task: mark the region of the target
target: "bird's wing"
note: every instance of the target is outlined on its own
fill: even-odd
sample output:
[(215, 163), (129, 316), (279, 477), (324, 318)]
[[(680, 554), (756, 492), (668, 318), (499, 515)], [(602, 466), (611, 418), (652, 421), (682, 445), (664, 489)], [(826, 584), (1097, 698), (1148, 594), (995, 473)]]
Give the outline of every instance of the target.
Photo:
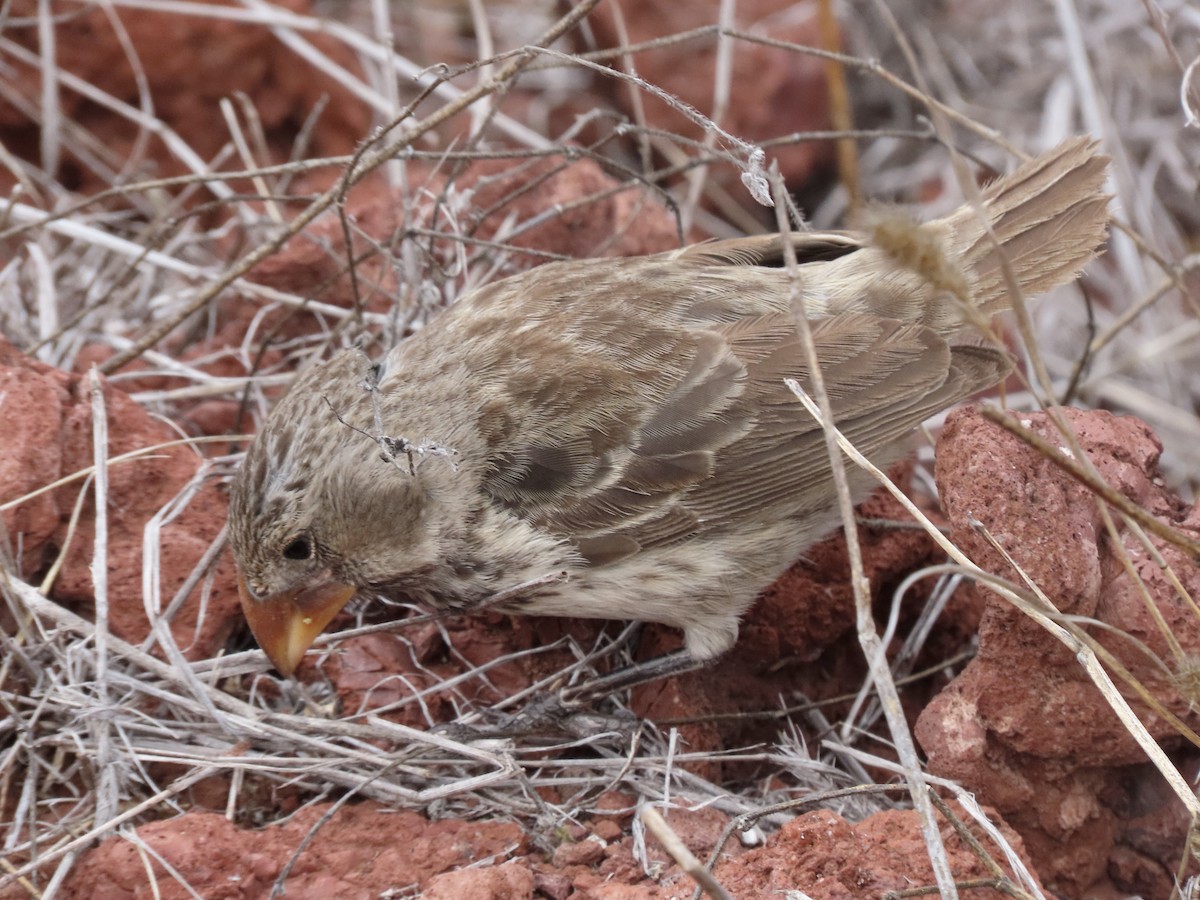
[[(811, 380), (793, 317), (779, 312), (686, 328), (646, 327), (605, 335), (598, 343), (604, 354), (563, 356), (560, 372), (554, 379), (510, 379), (510, 398), (542, 409), (544, 427), (518, 429), (500, 448), (485, 487), (495, 500), (511, 511), (571, 540), (592, 564), (610, 563), (645, 548), (686, 539), (734, 515), (803, 512), (807, 504), (828, 505), (828, 464), (821, 430), (783, 382), (792, 377), (811, 391)], [(888, 463), (903, 454), (902, 438), (928, 415), (1000, 379), (1008, 365), (1001, 354), (978, 348), (952, 347), (930, 328), (862, 313), (814, 320), (813, 335), (837, 423), (866, 454)]]
[[(836, 424), (854, 445), (880, 466), (900, 459), (907, 450), (906, 436), (925, 418), (1000, 380), (1010, 367), (1003, 352), (972, 346), (951, 346), (929, 327), (864, 314), (845, 314), (812, 322), (813, 338)], [(742, 440), (718, 453), (713, 477), (682, 498), (687, 507), (703, 521), (722, 521), (734, 516), (759, 515), (770, 521), (776, 514), (807, 515), (823, 512), (831, 506), (834, 492), (822, 429), (782, 381), (791, 377), (811, 393), (811, 376), (797, 335), (780, 337), (779, 343), (767, 354), (746, 366), (758, 403), (754, 427)], [(739, 352), (746, 339), (737, 334), (730, 342)]]

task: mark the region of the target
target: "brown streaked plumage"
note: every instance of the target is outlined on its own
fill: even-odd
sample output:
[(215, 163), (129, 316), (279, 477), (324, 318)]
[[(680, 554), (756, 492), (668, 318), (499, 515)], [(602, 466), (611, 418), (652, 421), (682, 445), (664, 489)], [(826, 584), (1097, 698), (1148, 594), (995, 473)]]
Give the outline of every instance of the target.
[[(356, 591), (414, 599), (438, 608), (468, 611), (496, 592), (558, 570), (570, 573), (566, 583), (544, 585), (500, 607), (509, 612), (655, 621), (679, 627), (694, 659), (712, 658), (734, 644), (740, 616), (761, 590), (839, 520), (822, 433), (782, 380), (808, 381), (777, 235), (710, 243), (649, 257), (553, 263), (476, 290), (374, 364), (358, 351), (346, 351), (304, 373), (266, 421), (232, 487), (230, 530), (249, 625), (277, 668), (289, 675), (317, 635)], [(999, 381), (1009, 369), (1004, 353), (964, 343), (968, 329), (959, 303), (858, 235), (793, 235), (808, 315), (837, 422), (849, 438), (879, 465), (902, 457), (905, 438), (923, 419)], [(1075, 138), (992, 184), (983, 194), (992, 225), (1023, 291), (1032, 295), (1069, 280), (1094, 256), (1106, 230), (1105, 161), (1088, 140)], [(985, 315), (1008, 308), (999, 256), (973, 211), (966, 207), (925, 227), (965, 276), (973, 301)], [(382, 459), (379, 438), (391, 438), (396, 461)], [(860, 471), (849, 474), (859, 495), (870, 485)], [(430, 448), (453, 448), (452, 459)]]

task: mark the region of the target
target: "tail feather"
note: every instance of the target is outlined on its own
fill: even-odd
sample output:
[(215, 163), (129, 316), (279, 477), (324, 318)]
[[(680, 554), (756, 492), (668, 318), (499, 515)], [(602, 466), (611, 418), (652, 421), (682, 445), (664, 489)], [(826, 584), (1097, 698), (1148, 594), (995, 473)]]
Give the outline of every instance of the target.
[(1094, 257), (1106, 234), (1108, 197), (1103, 191), (1109, 159), (1098, 152), (1096, 142), (1083, 136), (1068, 140), (990, 184), (982, 195), (999, 249), (983, 228), (975, 209), (965, 205), (945, 220), (971, 283), (973, 301), (987, 314), (1007, 309), (1012, 303), (1001, 261), (1005, 258), (1024, 294), (1035, 295), (1072, 279)]
[(1108, 161), (1089, 138), (1073, 138), (987, 185), (981, 195), (994, 236), (988, 235), (976, 208), (966, 204), (947, 217), (918, 226), (902, 216), (881, 216), (887, 227), (875, 227), (869, 243), (857, 252), (814, 265), (812, 283), (820, 286), (825, 308), (833, 312), (866, 312), (921, 323), (951, 338), (975, 318), (949, 297), (964, 294), (987, 316), (1011, 307), (1012, 301), (1002, 262), (1006, 259), (1023, 293), (1031, 296), (1072, 280), (1097, 253), (1107, 231), (1109, 198), (1103, 191)]

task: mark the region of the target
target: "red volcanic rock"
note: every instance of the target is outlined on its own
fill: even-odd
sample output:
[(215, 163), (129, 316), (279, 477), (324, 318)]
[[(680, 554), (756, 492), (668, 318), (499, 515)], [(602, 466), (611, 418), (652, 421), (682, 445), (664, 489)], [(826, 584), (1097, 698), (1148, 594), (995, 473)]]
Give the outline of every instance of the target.
[[(0, 457), (0, 498), (6, 505), (58, 479), (63, 473), (61, 433), (64, 411), (72, 402), (70, 377), (20, 353), (7, 342), (0, 341), (0, 408), (5, 424), (5, 448)], [(22, 575), (29, 577), (41, 570), (48, 561), (42, 558), (50, 537), (58, 530), (63, 514), (54, 492), (47, 492), (5, 509), (4, 528), (10, 547), (17, 551), (17, 562)]]
[[(10, 436), (0, 469), (0, 502), (14, 504), (5, 514), (5, 527), (12, 546), (19, 547), (22, 574), (36, 584), (70, 539), (66, 557), (52, 585), (51, 597), (91, 616), (94, 596), (91, 570), (95, 536), (93, 494), (82, 478), (28, 500), (22, 500), (30, 491), (93, 465), (92, 406), (86, 377), (56, 371), (21, 354), (0, 341), (0, 385), (6, 385), (5, 414)], [(226, 500), (216, 480), (199, 478), (204, 464), (192, 449), (178, 446), (109, 466), (107, 551), (110, 630), (127, 641), (140, 642), (150, 631), (143, 598), (144, 545), (152, 539), (158, 553), (160, 612), (167, 606), (220, 532), (225, 520)], [(237, 594), (231, 566), (224, 557), (216, 564), (202, 616), (200, 590), (195, 588), (170, 622), (177, 643), (189, 657), (205, 658), (222, 646), (237, 618)], [(104, 398), (109, 426), (109, 457), (178, 439), (178, 433), (153, 417), (123, 393), (104, 384)], [(163, 515), (157, 537), (147, 537), (147, 526), (161, 510), (194, 487), (176, 515)], [(81, 490), (87, 490), (78, 524), (71, 535), (69, 520)]]
[[(731, 100), (718, 124), (729, 133), (755, 143), (798, 132), (829, 128), (829, 108), (823, 60), (792, 50), (734, 39), (731, 76)], [(667, 0), (626, 1), (600, 4), (588, 19), (602, 48), (641, 43), (718, 23), (720, 0), (683, 3)], [(638, 75), (707, 115), (713, 112), (718, 46), (715, 34), (703, 38), (642, 51), (630, 55)], [(790, 0), (746, 0), (736, 5), (734, 28), (774, 40), (821, 47), (814, 7), (801, 7)], [(778, 161), (782, 175), (791, 187), (800, 187), (816, 167), (829, 157), (828, 144), (810, 142), (769, 149), (768, 158)], [(648, 126), (699, 140), (705, 137), (700, 125), (656, 98), (640, 91)], [(713, 174), (728, 188), (743, 193), (735, 173), (728, 169), (713, 169)], [(637, 112), (629, 104), (629, 88), (617, 83), (612, 94), (631, 117)]]
[(560, 869), (572, 866), (592, 866), (604, 858), (606, 843), (600, 840), (585, 838), (585, 840), (564, 842), (557, 847), (553, 855), (553, 864)]
[[(923, 712), (916, 731), (935, 774), (955, 778), (1000, 812), (1023, 836), (1045, 880), (1071, 896), (1083, 896), (1093, 884), (1111, 879), (1119, 890), (1166, 897), (1185, 831), (1181, 811), (1170, 796), (1146, 787), (1159, 779), (1069, 650), (1029, 618), (989, 592), (974, 588), (989, 599), (981, 624), (978, 658)], [(1012, 568), (970, 524), (979, 520), (1063, 613), (1097, 620), (1107, 626), (1085, 628), (1170, 710), (1196, 727), (1193, 696), (1186, 696), (1169, 672), (1178, 666), (1171, 641), (1193, 658), (1200, 648), (1200, 622), (1143, 545), (1125, 528), (1117, 536), (1138, 578), (1131, 577), (1113, 547), (1092, 493), (1032, 449), (970, 409), (951, 414), (938, 446), (937, 479), (956, 542), (983, 568), (1021, 583)], [(1166, 523), (1200, 535), (1200, 517), (1163, 488), (1155, 470), (1161, 446), (1146, 425), (1133, 418), (1064, 409), (1063, 414), (1095, 468), (1109, 485)], [(1155, 536), (1150, 540), (1192, 597), (1200, 596), (1200, 568), (1182, 552)], [(1153, 735), (1168, 748), (1185, 744), (1170, 724), (1133, 698), (1131, 703)], [(1057, 447), (1065, 443), (1046, 414), (1022, 415), (1026, 424)], [(1142, 596), (1147, 592), (1171, 636), (1164, 635)], [(1159, 839), (1148, 840), (1145, 822), (1153, 818)]]
[[(640, 185), (618, 189), (621, 182), (604, 172), (596, 162), (586, 158), (568, 161), (554, 156), (533, 163), (504, 160), (484, 160), (471, 165), (455, 183), (457, 189), (469, 192), (475, 209), (488, 215), (476, 214), (467, 221), (479, 221), (473, 236), (489, 240), (502, 238), (514, 246), (571, 257), (634, 256), (669, 250), (680, 246), (676, 222), (657, 198), (648, 196)], [(527, 268), (540, 261), (536, 256), (518, 267)]]
[(467, 897), (482, 900), (530, 900), (534, 896), (535, 876), (527, 865), (518, 861), (512, 861), (498, 866), (474, 869), (460, 869), (435, 876), (421, 895), (424, 900), (459, 900)]
[[(847, 900), (859, 897), (880, 897), (888, 891), (899, 891), (935, 883), (917, 813), (907, 810), (878, 812), (856, 825), (829, 811), (817, 811), (801, 815), (784, 825), (763, 847), (718, 865), (714, 873), (718, 881), (735, 897), (767, 897), (796, 890), (815, 900)], [(952, 873), (957, 881), (991, 876), (974, 851), (959, 840), (944, 822), (940, 830), (945, 842)], [(1000, 830), (1019, 855), (1023, 855), (1020, 838), (1004, 825)], [(997, 860), (1004, 859), (986, 838), (983, 842)], [(983, 890), (977, 895), (1000, 897), (1000, 892)], [(961, 820), (969, 821), (957, 808)], [(978, 828), (970, 829), (979, 838)]]
[[(239, 827), (218, 813), (195, 812), (139, 826), (138, 837), (154, 851), (144, 855), (134, 843), (119, 837), (110, 838), (85, 856), (67, 879), (64, 895), (109, 900), (150, 894), (150, 864), (163, 900), (201, 896), (209, 900), (266, 897), (285, 866), (292, 865), (284, 886), (289, 897), (369, 898), (389, 890), (413, 886), (427, 888), (439, 873), (492, 857), (500, 860), (525, 846), (520, 827), (514, 824), (446, 820), (432, 823), (414, 812), (390, 810), (372, 801), (339, 808), (324, 824), (317, 821), (330, 809), (328, 803), (305, 807), (284, 823), (259, 830)], [(526, 880), (507, 867), (483, 871), (486, 885), (529, 883), (527, 893), (469, 893), (456, 896), (503, 897), (531, 896), (532, 874)], [(157, 860), (165, 860), (192, 891), (184, 887)], [(298, 855), (301, 845), (315, 828), (315, 835)]]
[[(55, 17), (55, 65), (84, 83), (136, 109), (148, 102), (153, 116), (182, 139), (201, 160), (212, 160), (230, 139), (230, 129), (220, 109), (220, 100), (243, 95), (254, 109), (268, 145), (278, 159), (259, 159), (259, 164), (288, 160), (295, 138), (318, 103), (331, 99), (309, 132), (309, 152), (316, 157), (349, 153), (371, 125), (370, 109), (347, 90), (282, 43), (267, 26), (250, 24), (233, 17), (195, 16), (167, 10), (82, 8)], [(152, 176), (190, 174), (192, 170), (147, 128), (109, 110), (68, 86), (58, 94), (62, 119), (79, 125), (97, 145), (106, 149), (106, 164), (149, 169)], [(28, 159), (38, 158), (40, 126), (11, 101), (0, 98), (0, 135), (7, 146)], [(42, 68), (7, 54), (9, 88), (36, 109), (39, 105)], [(109, 186), (84, 163), (66, 154), (58, 175), (78, 191)], [(354, 55), (340, 42), (309, 32), (304, 38), (341, 67), (356, 71)], [(40, 51), (37, 27), (8, 27), (5, 36), (36, 57)], [(6, 19), (33, 22), (39, 14), (35, 0), (17, 0), (6, 9)], [(277, 5), (301, 14), (310, 12), (308, 0), (284, 0)], [(218, 0), (212, 6), (229, 5), (235, 13), (239, 4)], [(120, 31), (110, 18), (119, 17)], [(241, 167), (236, 155), (231, 165)]]
[[(260, 829), (242, 828), (216, 813), (195, 811), (138, 827), (137, 836), (153, 853), (143, 854), (134, 842), (114, 836), (85, 855), (65, 882), (66, 895), (116, 900), (149, 892), (149, 864), (163, 900), (197, 896), (225, 900), (266, 896), (287, 865), (291, 867), (283, 884), (288, 897), (374, 897), (389, 890), (407, 889), (428, 897), (465, 897), (501, 900), (536, 897), (637, 898), (660, 900), (687, 895), (693, 885), (653, 838), (646, 841), (646, 858), (659, 874), (648, 879), (629, 835), (607, 845), (590, 836), (568, 847), (586, 847), (587, 853), (555, 852), (553, 862), (532, 848), (518, 824), (453, 820), (430, 821), (412, 811), (396, 811), (370, 801), (345, 805), (320, 822), (330, 809), (328, 802), (305, 807), (285, 822)], [(932, 871), (913, 811), (882, 812), (854, 826), (832, 812), (817, 811), (795, 818), (755, 850), (745, 850), (734, 840), (725, 847), (715, 870), (716, 878), (736, 897), (765, 897), (788, 890), (802, 890), (814, 899), (877, 896), (887, 890), (932, 883)], [(727, 819), (712, 809), (671, 809), (666, 820), (696, 856), (706, 857), (715, 845)], [(982, 863), (943, 826), (952, 871), (958, 880), (987, 876)], [(1021, 840), (1001, 823), (1004, 838), (1021, 854)]]
[[(504, 263), (502, 275), (522, 271), (554, 257), (634, 256), (672, 249), (679, 245), (676, 223), (659, 200), (648, 200), (641, 186), (625, 187), (592, 160), (552, 156), (536, 159), (480, 159), (456, 170), (448, 163), (436, 170), (410, 162), (410, 193), (420, 199), (408, 207), (409, 199), (376, 173), (351, 190), (346, 211), (352, 227), (360, 303), (366, 310), (390, 310), (398, 291), (394, 257), (400, 257), (400, 240), (412, 241), (444, 257), (448, 266), (461, 261), (457, 255), (464, 249), (474, 254), (472, 241), (501, 241), (513, 251), (492, 253)], [(346, 269), (347, 251), (343, 222), (334, 212), (324, 214), (251, 271), (252, 280), (349, 309), (355, 301)], [(431, 238), (407, 230), (437, 231), (447, 236)], [(371, 250), (380, 247), (389, 248), (387, 256)]]

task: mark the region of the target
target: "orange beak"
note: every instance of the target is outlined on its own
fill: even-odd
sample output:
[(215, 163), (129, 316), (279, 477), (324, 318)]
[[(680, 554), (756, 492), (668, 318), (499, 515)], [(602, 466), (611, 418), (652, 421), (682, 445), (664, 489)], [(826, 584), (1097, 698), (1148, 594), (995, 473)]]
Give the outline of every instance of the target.
[(302, 590), (286, 591), (259, 599), (253, 597), (239, 572), (239, 592), (245, 617), (258, 643), (276, 669), (284, 675), (290, 677), (315, 639), (353, 596), (356, 589), (327, 577), (314, 585)]

